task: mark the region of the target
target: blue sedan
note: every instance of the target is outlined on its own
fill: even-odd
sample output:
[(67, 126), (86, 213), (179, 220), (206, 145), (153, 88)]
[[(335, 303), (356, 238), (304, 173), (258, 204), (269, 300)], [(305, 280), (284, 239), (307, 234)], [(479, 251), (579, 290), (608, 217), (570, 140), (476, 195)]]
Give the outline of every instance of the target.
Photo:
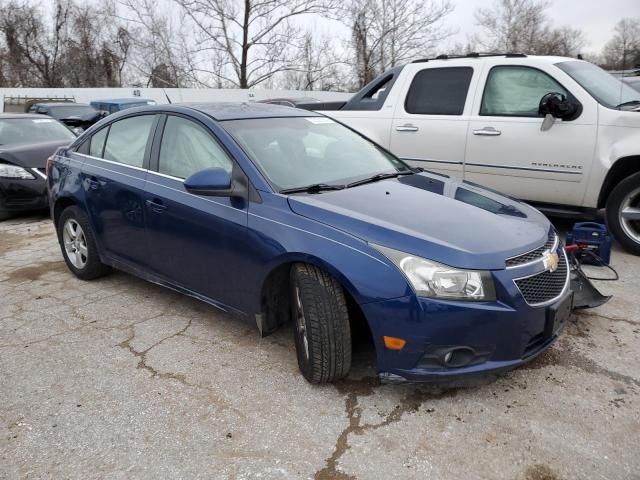
[(360, 134), (322, 115), (280, 106), (254, 103), (150, 106), (126, 110), (102, 120), (50, 159), (47, 165), (50, 206), (64, 258), (71, 272), (87, 281), (104, 275), (112, 266), (202, 300), (257, 326), (261, 335), (268, 335), (286, 324), (292, 324), (299, 369), (310, 383), (326, 383), (345, 377), (350, 369), (354, 325), (365, 323), (375, 346), (378, 372), (385, 381), (425, 381), (517, 367), (544, 351), (557, 337), (571, 310), (568, 262), (558, 235), (545, 217), (527, 205), (471, 183), (412, 168)]

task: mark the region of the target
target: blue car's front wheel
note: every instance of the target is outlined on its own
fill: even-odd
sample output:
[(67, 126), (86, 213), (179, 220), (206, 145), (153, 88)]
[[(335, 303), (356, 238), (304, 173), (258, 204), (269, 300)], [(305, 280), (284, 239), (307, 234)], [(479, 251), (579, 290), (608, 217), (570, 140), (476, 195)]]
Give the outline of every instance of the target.
[(304, 377), (311, 383), (317, 384), (331, 382), (345, 377), (351, 368), (351, 332), (345, 295), (339, 283), (325, 272), (315, 266), (307, 264), (296, 264), (291, 269), (291, 310), (295, 343), (299, 367)]

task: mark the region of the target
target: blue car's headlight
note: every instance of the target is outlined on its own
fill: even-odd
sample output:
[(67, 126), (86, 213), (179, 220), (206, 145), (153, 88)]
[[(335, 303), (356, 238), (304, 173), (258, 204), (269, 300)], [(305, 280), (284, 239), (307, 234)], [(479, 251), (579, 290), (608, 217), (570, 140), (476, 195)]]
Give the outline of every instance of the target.
[(460, 270), (400, 251), (374, 244), (369, 244), (394, 263), (405, 275), (418, 296), (446, 299), (484, 301), (496, 300), (495, 289), (491, 273), (487, 271), (465, 270)]

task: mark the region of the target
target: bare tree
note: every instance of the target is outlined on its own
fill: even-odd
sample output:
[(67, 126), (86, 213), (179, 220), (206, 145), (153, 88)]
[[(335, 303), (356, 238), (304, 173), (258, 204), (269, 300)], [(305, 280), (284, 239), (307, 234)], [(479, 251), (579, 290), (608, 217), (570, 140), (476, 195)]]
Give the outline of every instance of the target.
[(278, 88), (301, 90), (340, 90), (345, 88), (345, 80), (346, 60), (339, 54), (339, 50), (332, 39), (326, 38), (318, 38), (308, 31), (304, 37), (298, 64), (295, 69), (288, 70), (283, 73), (281, 81), (272, 82), (272, 86)]
[(625, 69), (630, 68), (640, 63), (640, 18), (626, 18), (619, 21), (614, 29), (615, 33), (613, 37), (605, 46), (603, 51), (603, 55), (605, 66), (612, 69)]
[(143, 85), (159, 87), (180, 87), (188, 83), (186, 65), (191, 57), (187, 54), (184, 40), (187, 36), (184, 32), (176, 30), (170, 16), (171, 12), (158, 7), (158, 2), (150, 0), (117, 0), (111, 7), (113, 17), (119, 19), (125, 23), (130, 34), (124, 38), (131, 52), (129, 57), (130, 73), (134, 78), (138, 78)]
[(240, 88), (251, 88), (269, 79), (278, 73), (295, 68), (303, 38), (301, 30), (292, 21), (304, 15), (325, 13), (335, 0), (245, 0), (238, 2), (231, 0), (175, 0), (182, 8), (185, 14), (191, 21), (197, 34), (201, 53), (214, 51), (223, 53), (226, 64), (222, 71), (215, 72), (202, 67), (202, 71), (221, 78), (222, 80)]
[(554, 28), (545, 13), (550, 4), (548, 0), (496, 0), (491, 8), (480, 8), (475, 11), (476, 23), (484, 30), (481, 35), (476, 36), (475, 40), (485, 51), (520, 52), (536, 54), (573, 56), (577, 55), (586, 43), (584, 35), (580, 30), (569, 27)]
[(121, 85), (120, 73), (124, 67), (122, 47), (117, 38), (125, 36), (120, 29), (107, 20), (107, 14), (101, 8), (85, 4), (79, 5), (70, 0), (56, 2), (51, 23), (45, 22), (39, 5), (14, 1), (0, 8), (0, 56), (3, 84), (10, 86), (33, 86), (56, 87), (73, 86), (84, 87)]
[(405, 62), (410, 59), (431, 54), (439, 43), (454, 32), (443, 27), (442, 21), (453, 9), (452, 3), (448, 0), (352, 0), (339, 14), (342, 21), (348, 24), (352, 32), (352, 48), (358, 82), (358, 86), (362, 86), (387, 69)]
[(125, 64), (128, 48), (126, 41), (127, 34), (124, 28), (111, 24), (109, 12), (88, 4), (70, 4), (71, 11), (70, 18), (70, 27), (64, 47), (65, 72), (66, 82), (74, 86), (83, 87), (114, 87), (122, 85), (121, 75)]
[(475, 11), (476, 22), (484, 31), (484, 35), (477, 40), (485, 49), (498, 51), (513, 52), (532, 51), (539, 37), (545, 33), (546, 23), (545, 9), (549, 6), (548, 0), (496, 0), (492, 8), (480, 8)]
[(56, 2), (53, 23), (50, 28), (44, 22), (41, 14), (37, 7), (25, 3), (21, 4), (16, 1), (11, 1), (0, 8), (0, 31), (3, 37), (8, 58), (16, 78), (21, 85), (24, 81), (29, 86), (57, 87), (63, 85), (62, 70), (63, 59), (62, 51), (65, 40), (69, 15), (69, 6), (60, 2)]
[(389, 0), (373, 3), (374, 11), (374, 17), (377, 21), (379, 32), (383, 34), (383, 39), (379, 46), (380, 54), (380, 69), (385, 70), (414, 58), (431, 54), (439, 44), (453, 33), (450, 29), (445, 29), (442, 25), (442, 20), (455, 9), (449, 0), (442, 0), (438, 2), (430, 0), (417, 1), (413, 0)]
[(535, 53), (542, 55), (556, 55), (574, 57), (578, 56), (587, 43), (584, 33), (580, 30), (568, 26), (564, 26), (559, 28), (549, 29), (545, 35), (539, 39), (535, 46)]

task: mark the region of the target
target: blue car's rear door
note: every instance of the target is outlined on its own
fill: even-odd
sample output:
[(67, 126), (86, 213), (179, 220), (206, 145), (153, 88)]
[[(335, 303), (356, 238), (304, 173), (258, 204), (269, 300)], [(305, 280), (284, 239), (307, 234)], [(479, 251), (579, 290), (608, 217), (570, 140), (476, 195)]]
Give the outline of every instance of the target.
[(145, 188), (145, 214), (147, 218), (148, 245), (152, 270), (169, 282), (228, 306), (236, 306), (242, 293), (241, 274), (247, 260), (247, 201), (239, 198), (201, 196), (188, 193), (183, 186), (183, 180), (198, 171), (213, 167), (221, 167), (229, 171), (237, 167), (231, 157), (211, 133), (207, 127), (193, 119), (176, 115), (167, 115), (161, 122), (159, 129), (163, 133), (155, 140), (152, 154), (155, 171), (150, 171)]
[(89, 151), (82, 168), (81, 180), (87, 206), (101, 250), (113, 260), (124, 262), (135, 267), (145, 266), (148, 262), (148, 250), (146, 245), (144, 201), (143, 197), (153, 132), (159, 115), (151, 114), (123, 118), (95, 132), (90, 139)]

